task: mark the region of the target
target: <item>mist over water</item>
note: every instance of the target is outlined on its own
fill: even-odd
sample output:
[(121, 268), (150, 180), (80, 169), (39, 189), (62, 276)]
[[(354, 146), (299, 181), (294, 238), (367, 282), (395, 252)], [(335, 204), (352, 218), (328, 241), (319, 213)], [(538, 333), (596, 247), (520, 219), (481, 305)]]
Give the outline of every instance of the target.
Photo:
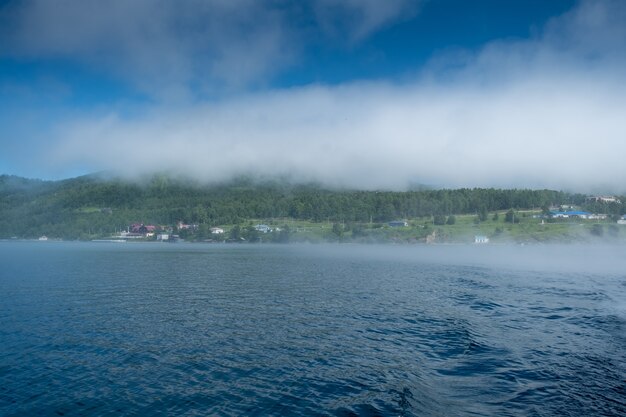
[(39, 242), (0, 242), (0, 405), (0, 415), (341, 415), (446, 416), (455, 415), (544, 416), (624, 415), (626, 411), (626, 308), (626, 263), (621, 246), (452, 246), (270, 245), (114, 244)]

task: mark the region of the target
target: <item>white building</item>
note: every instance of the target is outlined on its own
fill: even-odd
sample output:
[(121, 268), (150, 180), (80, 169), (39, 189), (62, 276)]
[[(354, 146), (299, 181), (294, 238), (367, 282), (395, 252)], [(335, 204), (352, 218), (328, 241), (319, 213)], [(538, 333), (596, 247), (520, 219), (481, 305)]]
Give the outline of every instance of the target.
[(255, 230), (256, 230), (262, 233), (267, 233), (272, 231), (272, 229), (267, 225), (261, 224), (257, 224), (259, 225), (254, 226)]
[(223, 234), (225, 233), (224, 229), (217, 227), (213, 227), (209, 229), (212, 234)]
[(588, 201), (592, 201), (606, 203), (614, 203), (621, 204), (621, 200), (614, 196), (590, 196), (585, 199)]
[(489, 243), (489, 239), (487, 236), (481, 235), (476, 235), (474, 241), (475, 244), (484, 244)]

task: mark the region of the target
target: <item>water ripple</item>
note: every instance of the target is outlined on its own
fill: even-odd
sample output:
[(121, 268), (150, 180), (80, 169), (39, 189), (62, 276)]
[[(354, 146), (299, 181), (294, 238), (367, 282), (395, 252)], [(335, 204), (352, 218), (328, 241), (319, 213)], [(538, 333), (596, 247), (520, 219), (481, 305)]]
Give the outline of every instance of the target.
[(87, 416), (198, 416), (283, 415), (304, 416), (479, 416), (626, 415), (625, 319), (616, 300), (626, 299), (623, 276), (516, 269), (446, 263), (442, 252), (435, 261), (418, 257), (357, 256), (354, 248), (333, 247), (332, 254), (295, 247), (195, 245), (166, 245), (6, 244), (0, 249), (0, 297), (0, 415)]

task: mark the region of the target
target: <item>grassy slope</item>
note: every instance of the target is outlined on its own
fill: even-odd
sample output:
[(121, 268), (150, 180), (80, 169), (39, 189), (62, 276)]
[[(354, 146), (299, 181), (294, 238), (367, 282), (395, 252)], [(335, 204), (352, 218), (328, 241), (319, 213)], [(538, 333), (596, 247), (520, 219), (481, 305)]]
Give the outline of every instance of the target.
[[(317, 242), (330, 241), (372, 243), (383, 242), (412, 243), (425, 242), (426, 236), (435, 232), (436, 236), (435, 243), (473, 243), (475, 235), (483, 235), (489, 237), (491, 243), (545, 243), (568, 242), (585, 242), (599, 239), (626, 240), (626, 226), (617, 226), (611, 221), (574, 220), (550, 223), (531, 217), (541, 213), (540, 211), (520, 212), (519, 223), (513, 224), (504, 221), (505, 212), (499, 212), (499, 220), (494, 220), (491, 212), (487, 221), (476, 223), (476, 215), (457, 215), (455, 225), (434, 225), (431, 218), (409, 219), (409, 227), (390, 227), (385, 224), (362, 224), (360, 232), (354, 232), (354, 225), (345, 225), (346, 230), (339, 237), (332, 232), (332, 223), (328, 222), (319, 223), (289, 219), (259, 219), (249, 220), (245, 225), (252, 225), (263, 223), (281, 227), (288, 226), (292, 232), (292, 241), (302, 241)], [(603, 237), (594, 236), (591, 232), (593, 225), (599, 223), (603, 226)], [(227, 232), (235, 225), (225, 225)], [(609, 232), (609, 227), (613, 227), (613, 232)]]

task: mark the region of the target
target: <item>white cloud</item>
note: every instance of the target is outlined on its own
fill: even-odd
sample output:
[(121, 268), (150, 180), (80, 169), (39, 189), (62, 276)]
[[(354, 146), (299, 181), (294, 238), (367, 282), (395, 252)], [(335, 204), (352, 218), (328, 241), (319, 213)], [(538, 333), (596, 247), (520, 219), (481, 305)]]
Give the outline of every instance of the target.
[(413, 17), (422, 1), (406, 0), (318, 0), (313, 2), (313, 11), (322, 30), (327, 34), (337, 38), (341, 38), (350, 43), (358, 41), (384, 26), (392, 22)]
[(467, 86), (445, 89), (435, 86), (400, 86), (357, 84), (340, 88), (313, 87), (278, 93), (258, 95), (222, 104), (217, 108), (208, 105), (181, 109), (156, 109), (138, 120), (124, 121), (114, 116), (75, 124), (63, 130), (66, 141), (56, 149), (56, 160), (64, 163), (79, 161), (132, 174), (161, 169), (171, 170), (207, 180), (220, 180), (239, 173), (253, 173), (267, 175), (291, 174), (297, 179), (315, 179), (329, 184), (368, 188), (403, 188), (411, 181), (449, 186), (512, 186), (591, 187), (595, 185), (617, 184), (626, 174), (623, 156), (626, 152), (625, 131), (626, 91), (609, 80), (592, 82), (551, 79), (535, 79), (492, 90)]
[(119, 77), (158, 100), (189, 99), (199, 92), (203, 95), (212, 95), (223, 90), (237, 90), (263, 82), (285, 69), (297, 64), (306, 44), (315, 38), (331, 36), (335, 40), (347, 43), (359, 41), (392, 21), (405, 18), (409, 10), (415, 9), (416, 0), (363, 1), (323, 0), (290, 2), (267, 0), (108, 0), (23, 0), (0, 7), (0, 55), (37, 59), (58, 58), (81, 63), (101, 72)]
[(626, 5), (620, 1), (585, 2), (569, 13), (550, 22), (543, 33), (530, 40), (493, 42), (477, 53), (440, 57), (414, 81), (403, 84), (358, 82), (340, 86), (311, 86), (290, 90), (261, 92), (224, 101), (179, 107), (156, 106), (139, 117), (125, 118), (115, 114), (97, 115), (60, 124), (49, 157), (54, 164), (79, 164), (123, 171), (130, 175), (156, 170), (172, 170), (206, 180), (220, 180), (242, 172), (263, 175), (289, 174), (298, 180), (318, 180), (329, 184), (365, 188), (402, 188), (411, 182), (445, 186), (519, 186), (585, 189), (604, 186), (623, 192), (626, 169), (622, 156), (626, 154), (626, 87), (625, 60), (626, 28), (622, 27)]
[(114, 0), (105, 2), (97, 0), (29, 0), (15, 3), (5, 7), (2, 14), (4, 46), (0, 51), (20, 57), (37, 58), (61, 58), (89, 65), (98, 71), (120, 77), (158, 99), (179, 99), (189, 96), (191, 85), (203, 87), (210, 93), (219, 84), (237, 87), (254, 82), (290, 62), (293, 49), (290, 38), (284, 34), (286, 29), (283, 16), (263, 2), (240, 0), (233, 2), (219, 0), (174, 2), (163, 0)]

